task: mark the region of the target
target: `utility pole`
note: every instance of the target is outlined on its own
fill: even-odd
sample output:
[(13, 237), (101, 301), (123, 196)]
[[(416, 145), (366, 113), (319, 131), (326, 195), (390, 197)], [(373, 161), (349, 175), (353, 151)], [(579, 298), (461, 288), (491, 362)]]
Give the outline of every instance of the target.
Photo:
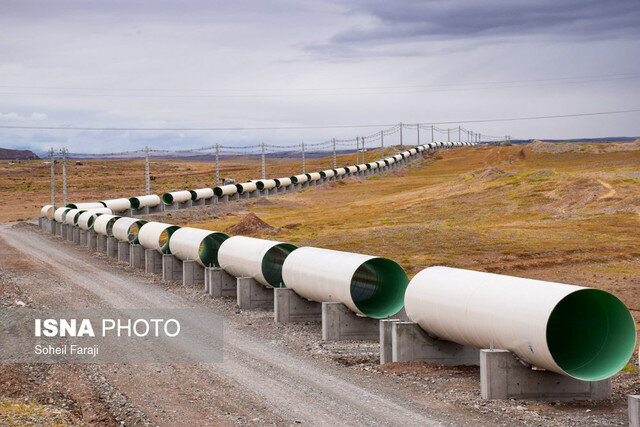
[(381, 151), (381, 159), (385, 158), (384, 157), (384, 138), (383, 140), (384, 133), (382, 130), (380, 133)]
[(480, 143), (482, 138), (481, 133), (478, 133), (478, 137), (479, 141), (478, 142)]
[(433, 144), (434, 140), (434, 125), (431, 125), (431, 141)]
[(336, 150), (336, 142), (335, 138), (332, 139), (333, 155), (333, 168), (336, 169), (337, 167)]
[(150, 177), (149, 173), (150, 169), (149, 164), (149, 150), (148, 146), (145, 146), (145, 194), (148, 195), (150, 194)]
[(66, 156), (67, 152), (65, 147), (62, 150), (63, 159), (62, 157), (62, 165), (63, 193), (63, 206), (66, 206), (67, 202), (67, 196), (66, 175)]
[(458, 129), (458, 142), (459, 142), (463, 141), (461, 139), (461, 127), (459, 124)]
[(53, 211), (55, 211), (55, 166), (54, 151), (53, 146), (50, 151), (51, 165), (51, 204), (53, 207)]
[(302, 173), (305, 174), (306, 172), (305, 155), (305, 145), (303, 141), (301, 145), (302, 149)]
[(362, 135), (360, 138), (361, 142), (362, 162), (363, 163), (367, 162), (366, 161), (365, 156), (366, 151), (365, 148), (365, 139)]
[(450, 142), (450, 130), (451, 129), (447, 128), (447, 142)]
[(417, 134), (417, 144), (419, 147), (420, 143), (420, 124), (416, 124)]
[(360, 148), (359, 141), (359, 136), (356, 136), (356, 164), (359, 164), (359, 152)]
[(216, 143), (215, 147), (215, 151), (216, 171), (216, 186), (219, 186), (220, 184), (219, 165), (219, 143)]
[(399, 129), (400, 133), (399, 135), (400, 141), (400, 146), (403, 147), (403, 124), (402, 121), (399, 125)]
[(262, 173), (262, 178), (263, 180), (266, 179), (265, 160), (265, 146), (263, 141), (261, 144), (261, 153)]

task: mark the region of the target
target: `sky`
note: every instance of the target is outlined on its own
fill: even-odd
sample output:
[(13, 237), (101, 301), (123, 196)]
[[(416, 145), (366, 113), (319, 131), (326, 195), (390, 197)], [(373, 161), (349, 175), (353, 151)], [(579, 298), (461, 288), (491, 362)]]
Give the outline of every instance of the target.
[[(374, 124), (450, 122), (640, 109), (640, 2), (636, 0), (532, 0), (298, 1), (114, 1), (1, 0), (0, 5), (0, 126), (131, 128), (227, 128), (344, 126)], [(78, 152), (109, 152), (138, 149), (146, 145), (158, 149), (190, 148), (217, 143), (230, 145), (315, 143), (334, 137), (340, 139), (372, 134), (386, 126), (300, 129), (143, 131), (0, 129), (0, 147), (32, 149), (40, 153), (52, 146)], [(488, 135), (549, 139), (640, 135), (640, 112), (622, 114), (508, 122), (461, 123), (466, 128)], [(403, 138), (411, 144), (415, 131), (407, 130)]]

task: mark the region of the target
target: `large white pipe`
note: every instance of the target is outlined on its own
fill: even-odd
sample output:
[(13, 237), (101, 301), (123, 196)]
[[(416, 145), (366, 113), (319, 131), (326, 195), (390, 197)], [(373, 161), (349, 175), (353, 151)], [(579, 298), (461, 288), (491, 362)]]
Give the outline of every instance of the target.
[(166, 205), (170, 205), (174, 203), (182, 203), (192, 199), (192, 195), (190, 191), (186, 190), (182, 190), (184, 191), (180, 191), (165, 193), (162, 196), (162, 202)]
[(393, 158), (394, 158), (396, 162), (401, 160), (405, 157), (400, 154), (396, 154), (398, 155), (394, 155)]
[(280, 178), (273, 180), (276, 182), (276, 186), (279, 188), (280, 187), (286, 187), (292, 184), (291, 178), (287, 177), (282, 177), (284, 178)]
[(74, 209), (83, 209), (83, 210), (95, 208), (99, 208), (104, 207), (102, 203), (98, 202), (88, 202), (84, 203), (67, 204), (66, 207)]
[(237, 187), (233, 184), (227, 184), (229, 185), (218, 186), (214, 188), (214, 193), (217, 197), (221, 197), (225, 195), (232, 195), (237, 193), (238, 191)]
[(352, 174), (358, 172), (358, 167), (354, 165), (350, 166), (349, 166), (345, 169), (349, 170), (347, 171)]
[(237, 277), (251, 277), (265, 286), (278, 287), (283, 287), (282, 270), (283, 263), (289, 254), (296, 249), (296, 246), (287, 243), (241, 236), (233, 236), (223, 242), (218, 253), (219, 265), (230, 274)]
[(66, 213), (70, 210), (71, 210), (71, 208), (65, 207), (59, 207), (61, 208), (57, 208), (54, 212), (54, 218), (56, 222), (60, 222), (60, 223), (64, 222)]
[(321, 177), (324, 178), (330, 178), (334, 176), (335, 176), (336, 172), (334, 170), (330, 169), (329, 170), (325, 170), (320, 172)]
[(164, 254), (170, 254), (170, 241), (173, 233), (181, 227), (170, 224), (157, 222), (148, 222), (139, 229), (138, 236), (139, 243), (147, 249), (154, 249)]
[(393, 157), (389, 157), (384, 160), (387, 161), (389, 165), (394, 164), (396, 161), (397, 160)]
[(624, 367), (634, 351), (636, 338), (635, 322), (624, 304), (614, 296), (601, 290), (550, 282), (444, 267), (431, 267), (419, 272), (411, 281), (404, 296), (407, 316), (432, 335), (461, 344), (484, 348), (492, 347), (509, 350), (530, 364), (582, 380), (595, 381), (610, 377)]
[(125, 198), (121, 198), (117, 199), (104, 200), (100, 202), (106, 207), (110, 209), (114, 212), (121, 212), (131, 208), (131, 203), (129, 199)]
[(93, 230), (97, 233), (103, 235), (109, 236), (113, 236), (113, 225), (120, 217), (115, 215), (109, 214), (103, 214), (95, 218), (93, 225)]
[(380, 166), (375, 162), (370, 162), (372, 163), (368, 163), (367, 166), (368, 169), (376, 169)]
[(264, 180), (260, 180), (256, 182), (256, 186), (258, 190), (271, 189), (275, 188), (277, 184), (275, 180), (271, 179), (268, 179)]
[(348, 172), (346, 168), (338, 168), (334, 170), (336, 171), (335, 172), (336, 176), (342, 176), (346, 174)]
[(179, 259), (184, 260), (193, 260), (205, 267), (219, 266), (219, 249), (221, 245), (229, 236), (223, 233), (214, 231), (187, 227), (183, 227), (174, 231), (169, 241), (169, 246), (170, 252)]
[(129, 217), (122, 217), (115, 221), (112, 228), (113, 232), (113, 236), (118, 240), (124, 242), (128, 242), (134, 244), (138, 244), (138, 237), (139, 231), (142, 226), (147, 223), (147, 221)]
[(54, 210), (52, 205), (46, 205), (42, 207), (41, 212), (41, 217), (52, 219), (53, 217)]
[(90, 212), (100, 214), (113, 214), (113, 211), (110, 209), (106, 207), (101, 207), (103, 208), (87, 209), (80, 209), (80, 212)]
[(397, 313), (404, 306), (404, 295), (408, 280), (405, 272), (399, 265), (390, 260), (373, 256), (309, 247), (304, 247), (295, 250), (285, 259), (282, 270), (282, 276), (285, 286), (292, 289), (303, 298), (318, 302), (342, 302), (354, 312), (375, 318), (383, 318)]
[(137, 209), (145, 207), (155, 207), (161, 203), (161, 198), (157, 195), (147, 195), (141, 196), (133, 197), (129, 199), (130, 201), (131, 209)]
[(79, 216), (81, 212), (79, 209), (70, 209), (65, 215), (64, 223), (74, 226), (76, 222), (77, 216)]
[(250, 181), (240, 184), (236, 184), (237, 189), (240, 194), (251, 192), (256, 190), (257, 188), (257, 183), (255, 182)]
[(214, 190), (211, 188), (202, 188), (200, 189), (190, 190), (191, 196), (191, 200), (195, 200), (206, 199), (212, 198), (214, 195)]
[(318, 180), (322, 177), (320, 173), (316, 172), (311, 172), (313, 173), (307, 173), (308, 180), (309, 182)]
[(301, 174), (299, 175), (298, 175), (290, 177), (292, 183), (295, 184), (302, 184), (308, 181), (308, 176), (305, 174)]
[(95, 220), (100, 214), (90, 210), (82, 212), (78, 218), (77, 223), (78, 227), (84, 230), (93, 230), (93, 225)]

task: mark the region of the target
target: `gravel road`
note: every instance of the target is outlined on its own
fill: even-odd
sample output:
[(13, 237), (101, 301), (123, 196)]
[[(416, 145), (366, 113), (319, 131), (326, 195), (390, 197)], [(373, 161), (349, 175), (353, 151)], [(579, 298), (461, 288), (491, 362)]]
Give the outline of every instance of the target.
[[(430, 401), (409, 389), (394, 387), (394, 382), (382, 376), (364, 375), (335, 363), (318, 360), (272, 337), (246, 330), (238, 316), (224, 313), (224, 363), (189, 365), (100, 365), (105, 377), (155, 424), (201, 424), (227, 422), (290, 424), (294, 423), (366, 425), (471, 424), (481, 421), (476, 416), (453, 411), (451, 406), (437, 401)], [(0, 224), (2, 262), (8, 262), (7, 257), (14, 257), (33, 271), (47, 276), (47, 283), (42, 283), (43, 277), (24, 283), (36, 307), (61, 308), (150, 308), (210, 307), (202, 298), (192, 298), (188, 292), (158, 283), (157, 278), (117, 266), (113, 261), (38, 230), (30, 225)]]

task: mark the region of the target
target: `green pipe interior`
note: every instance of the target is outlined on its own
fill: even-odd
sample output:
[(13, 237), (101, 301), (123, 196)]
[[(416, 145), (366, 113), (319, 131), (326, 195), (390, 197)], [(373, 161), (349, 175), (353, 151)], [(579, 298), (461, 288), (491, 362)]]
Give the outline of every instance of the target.
[(194, 202), (197, 198), (197, 193), (195, 191), (191, 190), (189, 190), (191, 194), (191, 200), (194, 200)]
[(171, 254), (169, 246), (169, 242), (172, 234), (181, 227), (178, 226), (169, 226), (160, 234), (159, 240), (160, 252), (164, 254)]
[(275, 288), (285, 288), (282, 277), (282, 267), (285, 260), (288, 255), (298, 247), (291, 244), (281, 243), (274, 246), (267, 251), (262, 260), (261, 268), (263, 276), (269, 284)]
[(548, 348), (556, 364), (565, 372), (575, 378), (587, 381), (596, 381), (608, 378), (622, 369), (628, 362), (635, 348), (636, 336), (636, 328), (634, 320), (626, 306), (616, 297), (606, 292), (595, 289), (581, 289), (564, 297), (554, 308), (547, 323), (546, 332)]
[(220, 246), (229, 236), (223, 233), (216, 232), (210, 234), (204, 238), (200, 245), (199, 254), (200, 259), (205, 266), (211, 266), (220, 267), (218, 259), (218, 253)]
[(173, 197), (170, 193), (166, 193), (162, 195), (162, 200), (164, 204), (169, 205), (173, 203)]
[(106, 225), (106, 230), (107, 236), (111, 237), (113, 236), (113, 232), (112, 229), (113, 225), (117, 220), (121, 218), (122, 217), (116, 217), (109, 219), (109, 220)]
[(129, 199), (131, 206), (132, 209), (138, 209), (140, 206), (140, 202), (138, 198), (134, 197), (133, 197)]
[(390, 260), (382, 258), (373, 258), (362, 264), (356, 271), (352, 277), (350, 286), (351, 298), (358, 309), (367, 316), (374, 318), (384, 318), (396, 314), (404, 305), (404, 295), (409, 281), (405, 272), (398, 264)]
[(133, 244), (138, 244), (139, 242), (138, 237), (139, 231), (142, 226), (148, 222), (145, 220), (139, 220), (131, 224), (131, 225), (128, 230), (128, 241)]

